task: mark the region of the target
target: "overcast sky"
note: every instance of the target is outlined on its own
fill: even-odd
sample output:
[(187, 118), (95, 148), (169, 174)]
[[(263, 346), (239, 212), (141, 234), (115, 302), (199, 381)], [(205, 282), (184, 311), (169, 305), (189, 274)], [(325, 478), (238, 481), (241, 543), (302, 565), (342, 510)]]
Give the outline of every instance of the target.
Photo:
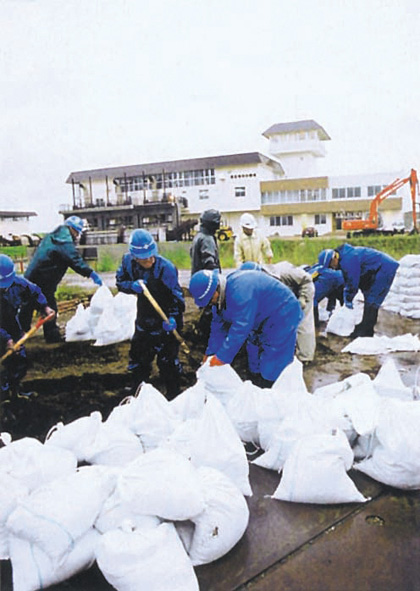
[(71, 186), (64, 183), (70, 171), (248, 151), (268, 152), (268, 141), (260, 134), (275, 123), (314, 118), (330, 135), (324, 169), (332, 174), (402, 171), (420, 167), (420, 4), (419, 0), (197, 0), (0, 0), (1, 38), (0, 68), (1, 176), (1, 208), (37, 211), (37, 231), (49, 230), (63, 218), (57, 214), (61, 204), (71, 205)]

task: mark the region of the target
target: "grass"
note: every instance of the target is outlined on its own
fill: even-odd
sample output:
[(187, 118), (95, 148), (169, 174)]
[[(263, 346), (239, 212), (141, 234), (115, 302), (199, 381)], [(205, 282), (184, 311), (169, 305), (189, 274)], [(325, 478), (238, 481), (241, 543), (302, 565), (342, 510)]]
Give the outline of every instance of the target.
[[(287, 260), (295, 265), (312, 264), (317, 261), (319, 252), (326, 248), (334, 248), (346, 241), (355, 246), (368, 246), (385, 252), (398, 260), (407, 254), (420, 254), (420, 235), (397, 235), (395, 236), (376, 236), (347, 239), (343, 236), (335, 236), (312, 238), (272, 238), (271, 243), (274, 256), (273, 261)], [(98, 273), (115, 272), (120, 264), (122, 255), (127, 249), (127, 245), (107, 245), (98, 247), (98, 261), (93, 265)], [(162, 242), (158, 244), (160, 254), (173, 262), (178, 269), (190, 269), (190, 254), (191, 242)], [(234, 268), (235, 264), (233, 256), (233, 241), (219, 243), (219, 251), (222, 268)], [(28, 257), (26, 247), (1, 247), (0, 252), (8, 255), (17, 260)]]

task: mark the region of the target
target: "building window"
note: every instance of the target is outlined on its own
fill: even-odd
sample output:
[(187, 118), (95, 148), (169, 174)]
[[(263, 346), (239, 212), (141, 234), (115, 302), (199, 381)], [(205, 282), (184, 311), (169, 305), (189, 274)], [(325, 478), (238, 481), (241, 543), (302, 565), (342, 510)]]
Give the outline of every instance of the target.
[(199, 198), (200, 200), (204, 200), (209, 198), (209, 193), (208, 189), (200, 189), (199, 192)]
[(289, 216), (283, 215), (285, 216), (270, 216), (270, 226), (293, 226), (293, 216)]
[(241, 186), (242, 187), (235, 187), (235, 197), (245, 197), (246, 195), (246, 191), (245, 187)]
[(322, 225), (327, 223), (326, 216), (326, 214), (315, 214), (314, 219), (315, 225)]
[(294, 203), (314, 201), (327, 201), (327, 193), (325, 188), (315, 189), (311, 189), (289, 190), (265, 192), (262, 193), (261, 200), (262, 204), (289, 203)]
[(376, 185), (378, 186), (369, 186), (367, 187), (367, 191), (368, 197), (373, 197), (377, 195), (382, 189), (382, 186)]
[(361, 197), (361, 187), (348, 187), (332, 188), (332, 198), (335, 199), (356, 198)]

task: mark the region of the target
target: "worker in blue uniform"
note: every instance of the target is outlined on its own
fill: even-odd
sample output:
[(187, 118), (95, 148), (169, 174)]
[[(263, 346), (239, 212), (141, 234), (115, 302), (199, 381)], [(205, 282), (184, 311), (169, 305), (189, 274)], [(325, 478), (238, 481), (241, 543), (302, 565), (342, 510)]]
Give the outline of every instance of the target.
[[(182, 329), (185, 306), (184, 297), (178, 278), (178, 271), (171, 261), (159, 255), (155, 240), (149, 232), (143, 229), (137, 229), (132, 232), (129, 242), (129, 252), (124, 255), (120, 266), (116, 274), (116, 285), (120, 292), (137, 295), (137, 315), (135, 323), (135, 330), (131, 343), (128, 369), (132, 376), (132, 384), (135, 389), (140, 383), (149, 380), (151, 372), (153, 359), (156, 358), (161, 377), (166, 387), (166, 397), (170, 400), (179, 394), (182, 368), (178, 355), (179, 351), (179, 344), (172, 331)], [(143, 292), (140, 280), (142, 280), (169, 320), (164, 321)]]
[[(77, 249), (75, 244), (80, 237), (84, 228), (84, 220), (76, 216), (70, 216), (64, 223), (45, 236), (37, 248), (23, 276), (40, 287), (47, 300), (50, 307), (57, 313), (57, 304), (55, 295), (58, 285), (69, 267), (81, 276), (91, 278), (96, 285), (103, 285), (100, 277), (83, 259)], [(44, 337), (47, 343), (59, 342), (63, 340), (55, 318), (53, 321), (44, 324)], [(30, 306), (25, 306), (21, 312), (21, 323), (25, 330), (29, 329), (31, 322), (33, 310)]]
[(311, 266), (305, 267), (306, 272), (311, 275), (314, 284), (315, 290), (313, 305), (314, 305), (314, 312), (315, 326), (319, 328), (319, 303), (325, 298), (327, 298), (326, 310), (330, 314), (335, 310), (337, 300), (342, 306), (344, 302), (343, 296), (344, 280), (341, 270), (334, 270), (323, 266), (322, 264), (317, 263)]
[(353, 307), (353, 299), (360, 288), (364, 296), (364, 309), (362, 321), (357, 325), (351, 336), (353, 338), (361, 336), (373, 336), (380, 306), (387, 295), (399, 266), (398, 262), (387, 254), (372, 248), (364, 247), (355, 247), (345, 243), (337, 248), (324, 250), (319, 254), (319, 263), (325, 267), (342, 271), (344, 280), (344, 304), (349, 308)]
[[(50, 315), (53, 311), (49, 306), (45, 297), (40, 288), (23, 277), (16, 275), (14, 263), (8, 255), (0, 254), (0, 355), (3, 356), (7, 350), (13, 348), (14, 344), (21, 339), (24, 334), (19, 318), (19, 310), (23, 304), (29, 304), (44, 316)], [(22, 392), (20, 383), (26, 374), (28, 365), (25, 347), (21, 346), (18, 350), (7, 357), (3, 362), (0, 373), (2, 399), (12, 397), (27, 398), (31, 393)]]
[(197, 306), (201, 307), (212, 306), (213, 318), (205, 357), (212, 356), (209, 362), (211, 366), (231, 363), (244, 343), (246, 343), (250, 376), (253, 382), (262, 387), (271, 387), (285, 367), (293, 361), (298, 327), (302, 317), (301, 306), (291, 290), (282, 283), (268, 274), (252, 270), (238, 270), (224, 277), (216, 270), (200, 270), (191, 277), (189, 290)]

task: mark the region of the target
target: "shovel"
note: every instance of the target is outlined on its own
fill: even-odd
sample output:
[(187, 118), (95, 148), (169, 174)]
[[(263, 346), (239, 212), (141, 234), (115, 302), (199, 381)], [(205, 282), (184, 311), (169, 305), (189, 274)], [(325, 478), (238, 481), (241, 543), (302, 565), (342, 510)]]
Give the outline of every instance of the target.
[[(145, 296), (164, 321), (168, 322), (168, 318), (167, 316), (150, 292), (143, 280), (139, 279), (139, 282), (143, 290)], [(175, 337), (181, 344), (186, 354), (190, 353), (189, 349), (186, 343), (177, 330), (172, 330)]]
[(5, 354), (0, 358), (0, 362), (2, 362), (13, 353), (17, 351), (44, 323), (50, 320), (55, 316), (55, 312), (51, 312), (48, 316), (39, 318), (36, 324), (15, 343), (12, 348), (7, 350)]

